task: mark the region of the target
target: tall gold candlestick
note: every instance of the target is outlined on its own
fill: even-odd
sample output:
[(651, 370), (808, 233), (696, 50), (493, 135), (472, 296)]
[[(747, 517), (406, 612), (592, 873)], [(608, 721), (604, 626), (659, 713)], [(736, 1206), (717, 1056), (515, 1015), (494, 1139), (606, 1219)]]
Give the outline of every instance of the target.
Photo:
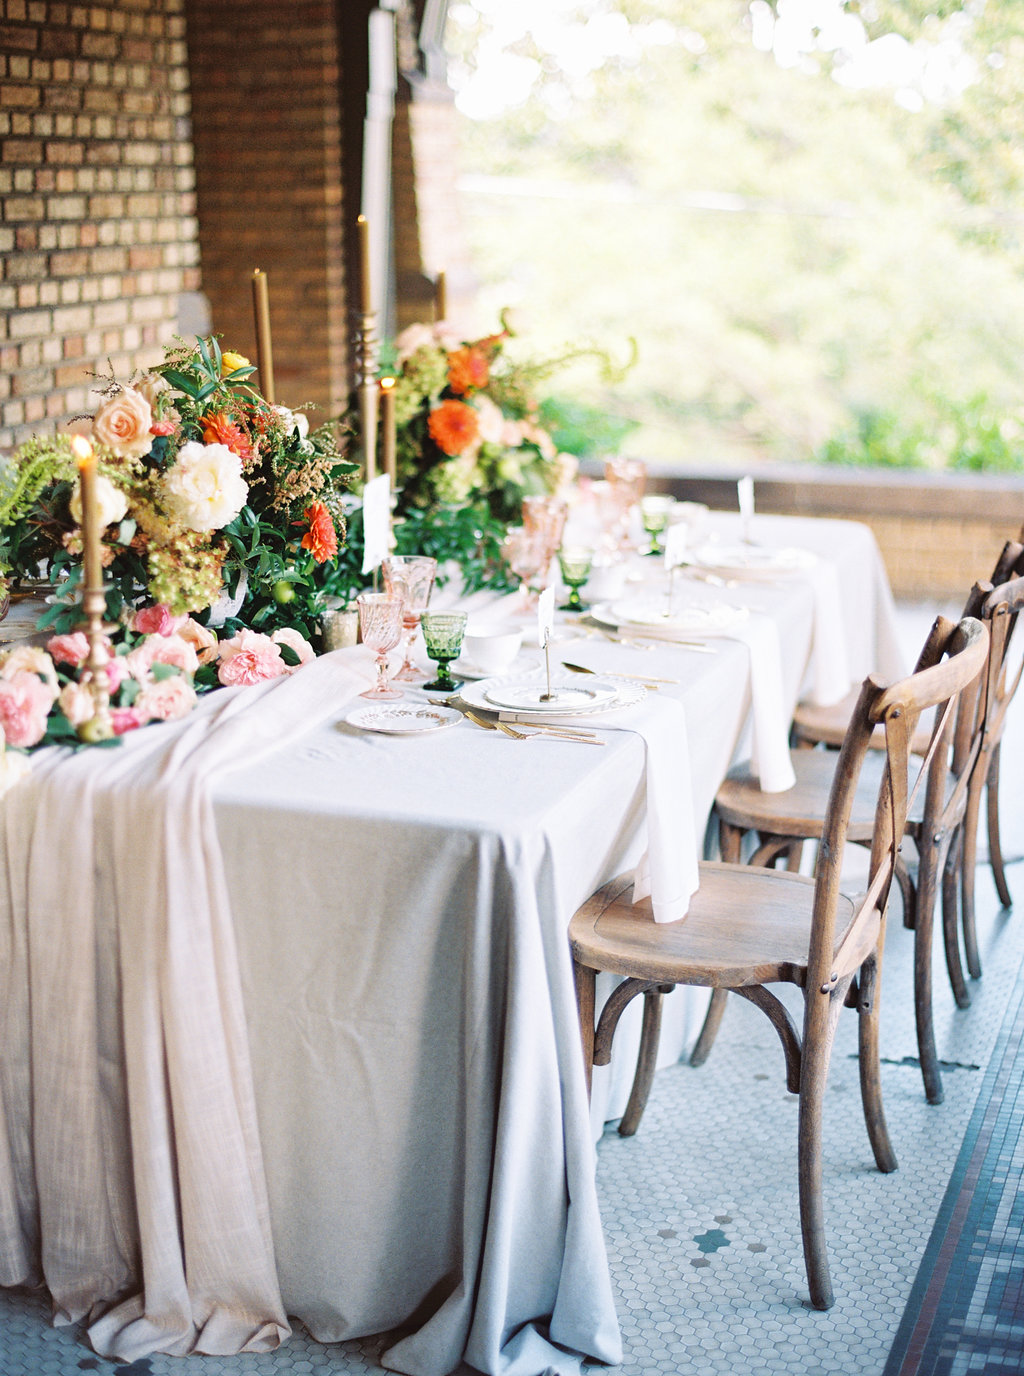
[(383, 468), (390, 479), (392, 493), (395, 489), (397, 480), (397, 447), (396, 442), (395, 387), (396, 379), (392, 377), (383, 377), (380, 382), (382, 446), (382, 456)]
[(275, 402), (275, 395), (267, 273), (258, 269), (253, 274), (252, 287), (256, 333), (258, 367), (261, 389), (264, 397), (272, 406)]
[(435, 283), (435, 320), (444, 322), (447, 318), (447, 299), (446, 272), (442, 270), (437, 273)]
[(95, 740), (109, 738), (114, 734), (109, 708), (109, 680), (107, 669), (109, 658), (105, 638), (107, 628), (104, 623), (106, 608), (102, 561), (102, 533), (96, 487), (96, 458), (89, 440), (77, 435), (70, 443), (78, 465), (82, 511), (83, 569), (82, 604), (85, 617), (89, 651), (82, 680), (91, 693), (94, 709), (93, 718), (79, 729), (84, 739)]

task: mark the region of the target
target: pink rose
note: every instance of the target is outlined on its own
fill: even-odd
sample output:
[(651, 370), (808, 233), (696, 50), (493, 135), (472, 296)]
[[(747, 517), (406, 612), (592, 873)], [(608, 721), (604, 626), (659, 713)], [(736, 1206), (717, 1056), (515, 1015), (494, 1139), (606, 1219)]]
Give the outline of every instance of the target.
[(289, 672), (279, 648), (270, 637), (244, 629), (229, 640), (222, 642), (218, 679), (224, 686), (251, 685), (278, 677)]
[(53, 636), (47, 643), (47, 650), (55, 663), (66, 663), (78, 669), (85, 661), (89, 652), (89, 641), (84, 631)]
[(147, 685), (136, 699), (135, 708), (148, 719), (173, 720), (187, 715), (195, 705), (197, 700), (196, 695), (188, 680), (180, 675)]
[(163, 636), (169, 636), (177, 632), (187, 617), (174, 617), (167, 606), (163, 604), (156, 605), (139, 609), (134, 615), (132, 622), (132, 629), (139, 633), (148, 634), (154, 633)]
[(37, 743), (45, 733), (48, 715), (53, 699), (49, 686), (33, 672), (23, 670), (0, 682), (0, 725), (10, 746), (28, 747)]
[(288, 646), (298, 656), (299, 664), (291, 667), (296, 668), (315, 658), (315, 654), (309, 642), (297, 631), (291, 628), (281, 628), (273, 632), (271, 639), (275, 644)]
[(115, 655), (110, 658), (106, 666), (109, 693), (113, 695), (117, 693), (128, 674), (124, 656)]
[(114, 735), (119, 736), (138, 728), (145, 724), (147, 719), (135, 706), (128, 708), (112, 708), (110, 713)]
[(150, 670), (153, 664), (158, 662), (174, 666), (189, 674), (193, 674), (198, 667), (198, 659), (195, 650), (188, 642), (178, 635), (165, 636), (153, 634), (147, 636), (131, 651), (124, 657), (126, 672), (141, 683), (148, 682), (151, 676)]
[(190, 617), (186, 617), (184, 623), (178, 631), (179, 637), (193, 647), (197, 654), (199, 665), (213, 662), (218, 658), (219, 648), (216, 635), (206, 627)]

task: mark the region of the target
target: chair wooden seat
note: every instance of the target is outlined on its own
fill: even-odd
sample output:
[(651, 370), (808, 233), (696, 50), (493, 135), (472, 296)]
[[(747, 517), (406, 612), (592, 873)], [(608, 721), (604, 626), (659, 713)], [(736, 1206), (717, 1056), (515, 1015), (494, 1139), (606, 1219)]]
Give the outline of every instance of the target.
[[(653, 982), (736, 989), (767, 983), (805, 984), (813, 914), (814, 881), (806, 877), (761, 868), (707, 862), (700, 865), (700, 884), (685, 918), (673, 923), (655, 923), (649, 899), (631, 905), (632, 875), (622, 876), (599, 889), (574, 916), (570, 925), (570, 942), (576, 961), (625, 976), (640, 976)], [(837, 953), (850, 934), (857, 911), (852, 898), (839, 895), (834, 948)], [(877, 922), (870, 933), (872, 943), (877, 932)]]
[[(865, 680), (837, 763), (820, 836), (819, 859), (814, 880), (785, 871), (727, 863), (700, 865), (700, 885), (683, 920), (655, 923), (649, 903), (629, 904), (631, 877), (622, 875), (595, 893), (571, 920), (569, 933), (588, 1087), (594, 1065), (607, 1063), (622, 1011), (639, 995), (645, 1000), (640, 1052), (632, 1093), (619, 1131), (628, 1136), (639, 1123), (654, 1074), (662, 997), (677, 984), (711, 987), (713, 1000), (729, 990), (764, 1011), (778, 1034), (784, 1052), (787, 1087), (799, 1096), (798, 1143), (801, 1227), (811, 1304), (824, 1310), (834, 1302), (825, 1241), (822, 1187), (822, 1123), (829, 1062), (836, 1024), (844, 1005), (858, 1012), (861, 1097), (867, 1131), (878, 1169), (888, 1172), (897, 1168), (882, 1109), (879, 1069), (879, 984), (888, 898), (909, 803), (910, 740), (921, 711), (939, 703), (953, 704), (979, 677), (986, 663), (987, 631), (978, 620), (965, 619), (958, 625), (938, 618), (913, 675), (888, 688), (872, 679)], [(842, 861), (861, 770), (869, 753), (869, 738), (879, 721), (887, 724), (887, 749), (880, 762), (867, 887), (863, 894), (847, 894), (841, 884)], [(801, 989), (802, 1028), (771, 986), (786, 983)], [(598, 1013), (596, 976), (603, 970), (621, 977)], [(940, 754), (934, 753), (921, 766), (929, 789)]]

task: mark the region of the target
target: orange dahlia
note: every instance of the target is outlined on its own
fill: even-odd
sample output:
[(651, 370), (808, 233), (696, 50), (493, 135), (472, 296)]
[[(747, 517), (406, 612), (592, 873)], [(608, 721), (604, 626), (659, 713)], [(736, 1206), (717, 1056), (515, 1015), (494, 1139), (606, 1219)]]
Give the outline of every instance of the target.
[(448, 356), (448, 385), (457, 395), (464, 396), (475, 390), (480, 390), (487, 385), (489, 378), (489, 365), (486, 353), (477, 346), (468, 346), (451, 352)]
[(231, 418), (226, 412), (208, 414), (202, 418), (204, 442), (208, 444), (220, 443), (242, 458), (243, 464), (252, 462), (256, 455), (256, 451), (245, 433)]
[(446, 455), (453, 457), (464, 453), (479, 437), (479, 428), (477, 414), (471, 407), (461, 401), (449, 399), (443, 401), (430, 413), (428, 427), (431, 438)]
[(304, 511), (304, 517), (310, 527), (301, 540), (301, 546), (312, 552), (315, 562), (319, 564), (336, 556), (338, 551), (337, 536), (333, 521), (327, 507), (321, 502), (314, 502)]

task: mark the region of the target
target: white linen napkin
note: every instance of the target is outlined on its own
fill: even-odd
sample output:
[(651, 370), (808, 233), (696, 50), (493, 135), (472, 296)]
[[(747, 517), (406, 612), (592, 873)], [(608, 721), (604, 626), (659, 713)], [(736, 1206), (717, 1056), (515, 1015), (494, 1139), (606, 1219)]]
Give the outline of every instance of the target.
[(764, 792), (783, 792), (796, 783), (789, 751), (789, 717), (785, 710), (780, 645), (777, 625), (767, 617), (753, 614), (747, 620), (731, 630), (726, 638), (744, 642), (750, 654), (752, 736), (751, 763)]
[[(633, 903), (650, 895), (655, 921), (670, 922), (682, 919), (699, 884), (698, 862), (702, 837), (698, 836), (693, 811), (691, 775), (684, 705), (679, 700), (649, 694), (640, 704), (599, 716), (550, 716), (550, 721), (592, 730), (629, 730), (639, 735), (645, 743), (646, 849), (634, 871)], [(505, 720), (529, 720), (530, 714), (502, 711), (498, 716)]]
[[(290, 1331), (277, 1283), (232, 920), (213, 811), (212, 787), (219, 775), (286, 745), (339, 712), (373, 677), (366, 654), (348, 651), (319, 658), (291, 676), (253, 687), (222, 690), (203, 699), (189, 718), (140, 730), (109, 751), (39, 753), (30, 777), (1, 800), (0, 819), (7, 845), (7, 922), (0, 913), (0, 959), (9, 958), (11, 990), (32, 1015), (24, 1047), (4, 1048), (11, 1064), (23, 1057), (34, 1073), (0, 1080), (0, 1096), (19, 1090), (10, 1121), (32, 1124), (29, 1138), (0, 1141), (0, 1156), (13, 1161), (20, 1199), (0, 1197), (0, 1242), (21, 1237), (24, 1263), (34, 1270), (36, 1251), (58, 1312), (69, 1322), (91, 1317), (89, 1338), (98, 1354), (129, 1362), (156, 1350), (175, 1355), (273, 1351)], [(36, 1239), (26, 1238), (23, 1219), (37, 1188), (39, 1200), (59, 1201), (59, 1210), (39, 1216)], [(26, 953), (4, 948), (4, 930), (26, 930)]]

